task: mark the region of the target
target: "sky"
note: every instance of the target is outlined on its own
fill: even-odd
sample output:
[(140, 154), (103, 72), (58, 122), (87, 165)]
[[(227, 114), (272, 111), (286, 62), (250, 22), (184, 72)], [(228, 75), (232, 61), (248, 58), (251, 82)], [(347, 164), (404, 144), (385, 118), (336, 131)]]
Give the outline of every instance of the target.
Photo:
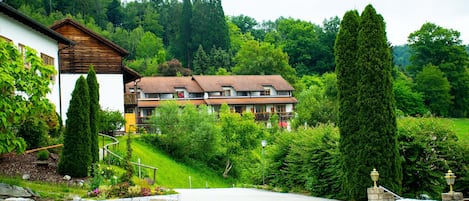
[(382, 15), (386, 23), (386, 30), (388, 39), (392, 45), (402, 45), (407, 43), (407, 39), (410, 33), (419, 30), (424, 23), (429, 22), (433, 23), (447, 29), (451, 29), (461, 32), (460, 38), (464, 44), (469, 44), (469, 0), (222, 0), (222, 4), (225, 14), (230, 16), (245, 15), (253, 18), (260, 22), (267, 20), (275, 20), (281, 16), (304, 20), (315, 24), (322, 25), (323, 20), (336, 16), (342, 18), (346, 11), (354, 9), (361, 13), (367, 4), (372, 4), (378, 13)]

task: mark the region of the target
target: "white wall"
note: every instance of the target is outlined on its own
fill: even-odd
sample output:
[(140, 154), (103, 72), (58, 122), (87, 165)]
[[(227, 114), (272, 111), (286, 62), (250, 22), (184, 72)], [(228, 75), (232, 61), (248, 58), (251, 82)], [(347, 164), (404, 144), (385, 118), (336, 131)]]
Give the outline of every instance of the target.
[[(2, 13), (0, 13), (0, 35), (9, 39), (12, 40), (15, 45), (21, 44), (32, 48), (36, 50), (39, 57), (41, 52), (42, 53), (54, 58), (54, 66), (56, 71), (58, 71), (58, 42), (55, 40), (17, 21)], [(58, 80), (56, 76), (56, 83), (50, 86), (51, 88), (51, 93), (46, 96), (50, 101), (56, 105), (57, 112), (59, 112), (59, 89)]]
[[(124, 114), (124, 97), (123, 74), (97, 74), (97, 79), (99, 84), (100, 102), (101, 109), (117, 110)], [(86, 74), (65, 74), (61, 74), (62, 100), (62, 118), (65, 123), (66, 117), (66, 113), (68, 109), (72, 93), (76, 83), (76, 80), (82, 75), (86, 78)]]

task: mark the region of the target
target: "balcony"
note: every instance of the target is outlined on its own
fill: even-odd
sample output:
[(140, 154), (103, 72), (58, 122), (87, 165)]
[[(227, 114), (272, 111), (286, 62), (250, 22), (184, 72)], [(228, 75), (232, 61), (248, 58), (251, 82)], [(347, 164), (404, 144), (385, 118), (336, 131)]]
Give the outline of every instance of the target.
[(137, 94), (133, 93), (125, 93), (124, 96), (124, 105), (129, 106), (136, 106), (137, 104)]

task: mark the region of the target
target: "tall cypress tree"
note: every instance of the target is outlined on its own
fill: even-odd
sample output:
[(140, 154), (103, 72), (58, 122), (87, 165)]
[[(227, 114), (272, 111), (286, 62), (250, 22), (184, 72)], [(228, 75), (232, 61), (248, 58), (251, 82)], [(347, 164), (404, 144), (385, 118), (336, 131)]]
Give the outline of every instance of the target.
[(355, 152), (356, 146), (354, 137), (357, 137), (357, 132), (359, 128), (356, 122), (356, 117), (358, 114), (357, 102), (358, 90), (358, 81), (360, 77), (360, 72), (357, 65), (358, 53), (357, 55), (358, 47), (357, 40), (359, 29), (359, 13), (355, 10), (345, 12), (335, 43), (335, 55), (337, 78), (337, 82), (339, 93), (339, 121), (338, 123), (340, 131), (340, 150), (343, 163), (344, 179), (343, 183), (346, 195), (351, 196), (351, 192), (350, 192), (355, 184), (353, 179), (356, 172), (356, 165), (359, 161), (356, 161)]
[(377, 13), (373, 6), (368, 5), (363, 12), (361, 16), (360, 27), (357, 41), (358, 45), (358, 62), (361, 76), (358, 83), (358, 91), (357, 104), (358, 114), (356, 118), (359, 128), (356, 138), (354, 151), (356, 160), (356, 175), (352, 179), (354, 184), (351, 193), (351, 200), (366, 200), (366, 188), (371, 185), (370, 172), (375, 167), (380, 173), (380, 183), (384, 186), (393, 191), (399, 194), (401, 187), (401, 181), (402, 177), (401, 166), (397, 140), (397, 131), (394, 94), (393, 95), (392, 65), (390, 48), (386, 37), (385, 24), (383, 17)]
[(90, 118), (89, 117), (90, 123), (90, 137), (91, 141), (90, 148), (92, 159), (92, 163), (100, 162), (99, 161), (99, 156), (98, 133), (98, 126), (97, 122), (99, 122), (98, 115), (100, 109), (99, 100), (99, 85), (97, 81), (96, 73), (94, 70), (93, 66), (90, 66), (87, 77), (87, 83), (89, 88), (90, 106), (89, 110)]
[(58, 166), (58, 172), (63, 175), (69, 175), (73, 177), (84, 177), (88, 175), (88, 170), (91, 164), (92, 159), (90, 149), (91, 151), (90, 145), (91, 141), (90, 134), (90, 113), (89, 115), (90, 102), (88, 85), (84, 77), (80, 76), (76, 83), (67, 113), (66, 127), (64, 139), (64, 145)]
[(184, 65), (190, 67), (191, 65), (190, 60), (191, 62), (192, 56), (192, 48), (191, 44), (192, 30), (192, 5), (191, 0), (183, 0), (183, 3), (181, 16), (179, 26), (179, 32), (176, 37), (177, 37), (177, 40), (176, 55)]

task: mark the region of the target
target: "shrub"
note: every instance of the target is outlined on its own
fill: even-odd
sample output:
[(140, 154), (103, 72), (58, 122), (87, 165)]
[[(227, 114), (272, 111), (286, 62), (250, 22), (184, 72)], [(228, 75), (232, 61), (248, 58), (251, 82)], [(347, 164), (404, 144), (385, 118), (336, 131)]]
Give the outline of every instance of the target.
[(269, 158), (268, 162), (269, 166), (267, 177), (272, 185), (285, 189), (294, 189), (300, 191), (308, 190), (312, 195), (316, 196), (332, 198), (341, 198), (341, 183), (342, 171), (340, 165), (339, 149), (338, 148), (339, 136), (338, 129), (329, 124), (325, 125), (321, 124), (316, 127), (289, 133), (283, 133), (276, 138), (273, 146), (269, 148), (266, 154)]
[(32, 149), (44, 146), (47, 144), (48, 128), (47, 124), (46, 123), (43, 119), (35, 117), (30, 117), (21, 125), (18, 134), (21, 137), (25, 140), (27, 145), (27, 149)]
[(398, 138), (400, 150), (400, 154), (403, 160), (402, 165), (403, 174), (405, 179), (402, 181), (403, 187), (403, 196), (408, 197), (416, 198), (422, 194), (428, 194), (434, 199), (440, 197), (446, 185), (443, 175), (450, 169), (460, 176), (464, 176), (463, 164), (468, 164), (467, 156), (457, 151), (458, 147), (457, 138), (455, 134), (448, 125), (445, 125), (434, 118), (401, 118), (398, 122)]
[(46, 150), (42, 150), (40, 151), (36, 154), (37, 158), (37, 160), (47, 160), (49, 157), (49, 152)]

